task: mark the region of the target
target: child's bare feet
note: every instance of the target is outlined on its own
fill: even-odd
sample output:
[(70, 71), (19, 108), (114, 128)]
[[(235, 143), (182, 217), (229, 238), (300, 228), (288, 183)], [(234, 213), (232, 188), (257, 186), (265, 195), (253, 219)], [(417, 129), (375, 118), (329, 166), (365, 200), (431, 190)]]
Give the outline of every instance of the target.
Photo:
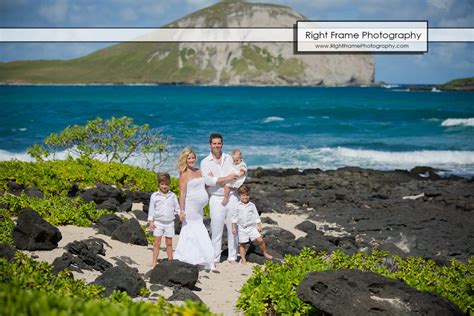
[(227, 196), (225, 196), (221, 203), (224, 207), (228, 202), (229, 200), (229, 197)]
[(273, 255), (272, 257), (268, 252), (265, 252), (263, 253), (265, 258), (267, 259), (271, 259), (269, 260), (273, 259)]
[(158, 263), (155, 261), (151, 263), (150, 266), (151, 267), (153, 267)]

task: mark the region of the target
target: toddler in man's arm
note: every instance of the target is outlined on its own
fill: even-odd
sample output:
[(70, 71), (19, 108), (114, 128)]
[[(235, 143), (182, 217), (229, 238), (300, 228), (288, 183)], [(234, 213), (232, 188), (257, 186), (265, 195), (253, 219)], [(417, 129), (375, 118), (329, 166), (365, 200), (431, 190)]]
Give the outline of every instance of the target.
[(226, 205), (228, 202), (230, 197), (230, 193), (232, 189), (238, 189), (244, 182), (246, 178), (247, 170), (247, 166), (243, 159), (242, 153), (239, 149), (235, 149), (232, 151), (233, 167), (233, 173), (240, 177), (225, 184), (224, 189), (224, 198), (222, 201), (222, 205)]

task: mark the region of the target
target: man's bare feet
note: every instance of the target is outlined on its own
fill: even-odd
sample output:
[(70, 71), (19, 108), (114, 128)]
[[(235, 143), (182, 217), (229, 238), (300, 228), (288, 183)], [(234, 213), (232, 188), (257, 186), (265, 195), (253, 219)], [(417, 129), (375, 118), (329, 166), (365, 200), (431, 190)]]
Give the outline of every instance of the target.
[(265, 252), (263, 253), (265, 258), (268, 259), (273, 259), (273, 255), (272, 257), (268, 252)]
[(224, 207), (228, 202), (229, 200), (229, 197), (224, 197), (224, 198), (221, 203)]

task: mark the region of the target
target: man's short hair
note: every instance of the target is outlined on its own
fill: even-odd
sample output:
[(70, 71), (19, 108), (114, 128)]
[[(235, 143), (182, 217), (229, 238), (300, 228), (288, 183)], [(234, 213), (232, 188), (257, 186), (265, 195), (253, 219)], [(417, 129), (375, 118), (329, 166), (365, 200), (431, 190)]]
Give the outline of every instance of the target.
[(250, 187), (247, 185), (243, 185), (239, 187), (238, 191), (239, 195), (245, 194), (249, 194), (250, 192)]
[(169, 174), (167, 173), (158, 173), (157, 175), (158, 183), (165, 182), (169, 184), (171, 182), (171, 178)]
[(217, 138), (221, 139), (221, 142), (223, 142), (223, 138), (221, 134), (219, 133), (212, 133), (210, 136), (209, 141), (211, 145), (212, 141), (212, 140)]

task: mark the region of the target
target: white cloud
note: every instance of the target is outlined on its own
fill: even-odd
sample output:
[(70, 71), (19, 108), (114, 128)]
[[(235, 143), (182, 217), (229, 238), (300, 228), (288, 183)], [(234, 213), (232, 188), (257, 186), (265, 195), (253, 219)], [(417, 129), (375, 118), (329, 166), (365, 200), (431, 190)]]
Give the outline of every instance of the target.
[(43, 4), (39, 7), (38, 11), (39, 15), (45, 18), (50, 22), (55, 23), (59, 23), (65, 21), (68, 11), (68, 4), (66, 0), (57, 0), (53, 2), (51, 2), (48, 4)]
[(135, 12), (135, 11), (130, 8), (125, 8), (120, 11), (120, 17), (126, 21), (133, 21), (137, 20), (138, 16)]
[(448, 9), (451, 5), (454, 2), (451, 0), (428, 0), (427, 3), (432, 6), (433, 6), (438, 9)]

